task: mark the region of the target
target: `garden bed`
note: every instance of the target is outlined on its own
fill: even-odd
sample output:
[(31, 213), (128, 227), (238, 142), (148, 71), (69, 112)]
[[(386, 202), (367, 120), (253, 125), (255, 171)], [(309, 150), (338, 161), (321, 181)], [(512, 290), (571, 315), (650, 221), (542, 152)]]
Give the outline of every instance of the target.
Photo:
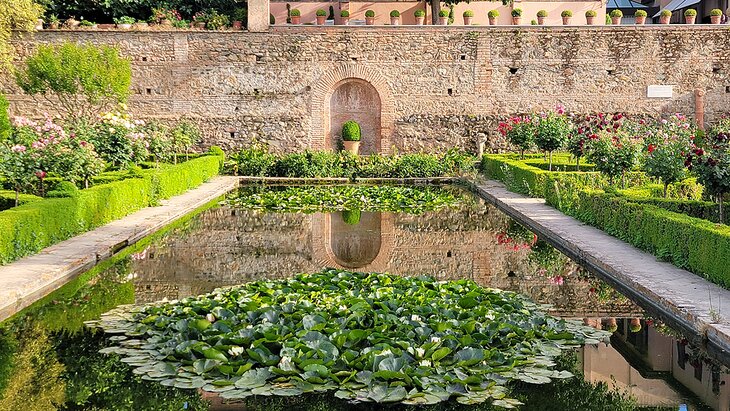
[(161, 200), (177, 195), (197, 186), (219, 173), (223, 157), (215, 154), (205, 156), (175, 165), (162, 164), (157, 168), (138, 171), (133, 177), (94, 186), (88, 189), (66, 192), (67, 197), (49, 198), (31, 202), (0, 212), (0, 231), (4, 234), (0, 239), (0, 264), (6, 264), (17, 259), (37, 252), (44, 248), (129, 214), (142, 208), (156, 204)]
[[(597, 173), (573, 172), (549, 172), (514, 159), (516, 156), (485, 155), (482, 162), (482, 168), (487, 177), (502, 181), (510, 191), (545, 198), (547, 204), (655, 255), (730, 289), (730, 273), (727, 269), (730, 265), (730, 227), (716, 224), (712, 221), (714, 214), (711, 210), (712, 203), (693, 200), (670, 199), (642, 196), (652, 192), (650, 180), (642, 173), (632, 173), (628, 179), (632, 186), (649, 187), (642, 190), (626, 190), (623, 196), (620, 190), (614, 193), (603, 192), (602, 188), (608, 186), (607, 178)], [(708, 216), (706, 220), (696, 218), (700, 216)], [(681, 188), (675, 192), (684, 192)]]

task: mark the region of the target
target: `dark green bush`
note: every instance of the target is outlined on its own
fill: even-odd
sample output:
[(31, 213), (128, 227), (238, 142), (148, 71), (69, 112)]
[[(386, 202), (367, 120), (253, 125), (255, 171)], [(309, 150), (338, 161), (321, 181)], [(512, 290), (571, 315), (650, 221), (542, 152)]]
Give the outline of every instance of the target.
[(356, 121), (349, 120), (343, 124), (342, 129), (342, 139), (345, 141), (361, 141), (361, 130), (359, 125)]
[(217, 156), (206, 156), (177, 165), (164, 165), (156, 169), (135, 171), (142, 178), (131, 178), (82, 190), (75, 197), (53, 198), (32, 202), (0, 212), (0, 230), (3, 234), (0, 238), (0, 264), (4, 264), (24, 256), (37, 252), (43, 248), (127, 215), (142, 208), (156, 203), (160, 200), (183, 192), (200, 184), (219, 172), (221, 158)]
[(342, 211), (342, 218), (345, 223), (349, 225), (355, 225), (359, 224), (361, 217), (361, 211), (359, 210), (346, 210)]

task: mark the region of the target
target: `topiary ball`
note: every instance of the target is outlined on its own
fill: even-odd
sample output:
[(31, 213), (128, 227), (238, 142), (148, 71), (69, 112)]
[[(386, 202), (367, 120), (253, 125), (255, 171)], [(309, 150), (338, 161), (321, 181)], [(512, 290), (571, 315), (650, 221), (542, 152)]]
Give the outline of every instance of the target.
[(343, 124), (342, 131), (342, 137), (343, 141), (361, 141), (361, 130), (359, 124), (353, 120), (349, 120)]

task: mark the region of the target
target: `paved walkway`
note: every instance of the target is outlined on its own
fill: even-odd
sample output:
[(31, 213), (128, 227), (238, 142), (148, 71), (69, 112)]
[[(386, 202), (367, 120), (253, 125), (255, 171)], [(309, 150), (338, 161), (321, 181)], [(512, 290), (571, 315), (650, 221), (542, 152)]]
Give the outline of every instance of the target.
[(131, 245), (198, 208), (212, 201), (238, 186), (240, 178), (219, 176), (188, 192), (161, 202), (160, 206), (146, 208), (118, 220), (45, 249), (39, 253), (0, 267), (0, 321), (4, 320), (55, 290), (94, 266), (99, 262), (110, 257), (124, 247)]
[(545, 204), (543, 199), (530, 198), (508, 191), (502, 183), (489, 181), (474, 186), (478, 194), (510, 216), (535, 232), (542, 238), (627, 295), (634, 299), (651, 312), (655, 312), (672, 327), (682, 332), (696, 343), (705, 344), (710, 352), (724, 359), (730, 359), (730, 292), (696, 275), (665, 262), (593, 227), (587, 225)]

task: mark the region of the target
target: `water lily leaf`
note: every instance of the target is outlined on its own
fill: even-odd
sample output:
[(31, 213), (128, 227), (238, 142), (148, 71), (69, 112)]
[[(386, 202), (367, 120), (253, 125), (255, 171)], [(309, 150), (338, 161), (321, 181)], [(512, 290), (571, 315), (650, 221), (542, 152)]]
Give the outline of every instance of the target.
[(459, 366), (469, 366), (474, 365), (484, 360), (485, 356), (484, 350), (480, 348), (467, 347), (455, 353), (453, 358)]
[(205, 319), (197, 319), (188, 323), (188, 327), (195, 329), (202, 332), (203, 331), (207, 329), (212, 325), (211, 322)]
[(195, 372), (199, 375), (206, 373), (216, 367), (216, 366), (221, 363), (215, 360), (205, 359), (196, 360), (193, 364), (193, 368)]
[(272, 376), (268, 369), (264, 368), (259, 368), (255, 369), (252, 369), (243, 373), (239, 379), (235, 383), (235, 388), (251, 389), (265, 385), (268, 378)]
[(451, 349), (447, 347), (442, 347), (437, 350), (432, 354), (431, 358), (435, 361), (439, 361), (445, 357), (450, 353), (451, 353)]
[(330, 371), (325, 366), (318, 364), (311, 364), (304, 367), (305, 372), (312, 372), (321, 377), (325, 377), (329, 375)]

